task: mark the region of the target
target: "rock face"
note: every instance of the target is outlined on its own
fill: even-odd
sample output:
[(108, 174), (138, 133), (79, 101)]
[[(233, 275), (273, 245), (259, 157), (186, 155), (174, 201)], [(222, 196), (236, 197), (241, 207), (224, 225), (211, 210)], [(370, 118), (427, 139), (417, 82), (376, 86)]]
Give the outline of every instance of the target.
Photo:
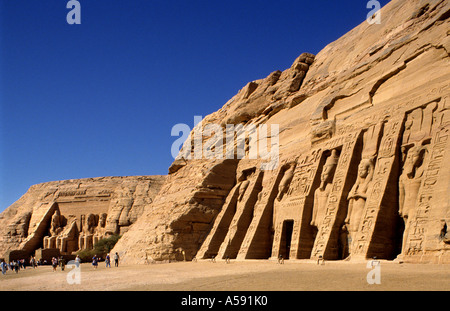
[(32, 186), (25, 195), (3, 212), (0, 216), (0, 257), (5, 256), (8, 251), (19, 250), (23, 254), (32, 255), (36, 249), (58, 249), (60, 254), (70, 254), (78, 250), (89, 249), (99, 240), (109, 235), (116, 234), (123, 234), (139, 217), (143, 213), (144, 207), (150, 204), (162, 186), (165, 176), (138, 176), (134, 177), (115, 177), (93, 178), (44, 183)]
[[(449, 262), (450, 256), (446, 228), (450, 215), (448, 191), (450, 184), (450, 151), (449, 131), (450, 123), (449, 8), (449, 1), (393, 1), (381, 10), (381, 25), (365, 22), (325, 48), (316, 56), (307, 53), (301, 54), (288, 70), (272, 72), (267, 78), (250, 82), (218, 111), (206, 117), (191, 134), (182, 151), (169, 170), (170, 174), (152, 209), (138, 220), (117, 244), (114, 251), (122, 252), (124, 260), (142, 262), (151, 258), (155, 260), (212, 257), (246, 259), (283, 257), (293, 259), (323, 258), (327, 259), (362, 258), (373, 257), (428, 262)], [(225, 137), (226, 125), (279, 125), (279, 166), (273, 170), (261, 170), (261, 159), (213, 160), (195, 159), (195, 130), (204, 129), (201, 146), (214, 145)], [(215, 137), (206, 127), (217, 123), (224, 136)], [(247, 156), (251, 138), (245, 138)]]
[[(146, 195), (154, 186), (117, 187), (104, 210), (100, 199), (93, 208), (99, 215), (107, 210), (106, 232), (125, 232), (114, 248), (127, 263), (142, 263), (149, 260), (186, 260), (207, 258), (266, 259), (272, 258), (336, 260), (366, 258), (400, 259), (413, 262), (450, 262), (450, 244), (447, 226), (450, 220), (450, 138), (450, 60), (449, 1), (393, 0), (381, 10), (381, 24), (363, 23), (315, 55), (303, 52), (286, 71), (275, 71), (263, 79), (250, 82), (218, 111), (208, 116), (196, 127), (171, 166), (167, 177), (157, 179), (163, 184), (157, 196)], [(50, 224), (54, 205), (63, 203), (55, 200), (55, 193), (38, 185), (1, 215), (1, 249), (35, 249)], [(268, 146), (273, 157), (253, 156), (255, 146)], [(242, 137), (236, 129), (240, 126), (253, 130)], [(267, 139), (259, 130), (275, 129)], [(46, 229), (39, 229), (41, 222)]]

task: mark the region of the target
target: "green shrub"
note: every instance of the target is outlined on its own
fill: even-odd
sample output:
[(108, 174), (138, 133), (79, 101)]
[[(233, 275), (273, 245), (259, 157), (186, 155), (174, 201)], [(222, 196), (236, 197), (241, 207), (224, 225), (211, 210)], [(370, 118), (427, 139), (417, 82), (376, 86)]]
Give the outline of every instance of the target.
[(90, 262), (95, 254), (98, 257), (105, 258), (107, 254), (111, 251), (119, 239), (120, 239), (121, 235), (113, 235), (111, 236), (103, 239), (94, 245), (94, 248), (90, 250), (84, 250), (77, 252), (77, 253), (83, 262)]
[(95, 254), (97, 254), (98, 255), (94, 249), (90, 249), (92, 250), (86, 250), (78, 251), (77, 254), (80, 258), (82, 262), (90, 262)]
[(97, 250), (97, 252), (105, 255), (111, 251), (121, 236), (119, 235), (113, 235), (109, 237), (101, 240), (97, 243), (94, 246), (94, 250)]

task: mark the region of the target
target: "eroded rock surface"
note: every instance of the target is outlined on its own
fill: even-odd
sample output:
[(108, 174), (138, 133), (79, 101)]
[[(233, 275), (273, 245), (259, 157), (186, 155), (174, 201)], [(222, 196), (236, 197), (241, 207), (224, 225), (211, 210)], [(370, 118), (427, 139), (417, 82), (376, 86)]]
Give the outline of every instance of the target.
[(166, 176), (134, 176), (132, 177), (108, 177), (71, 180), (51, 182), (34, 185), (16, 202), (4, 211), (0, 216), (0, 257), (5, 256), (8, 251), (20, 250), (29, 255), (38, 249), (58, 249), (60, 254), (71, 254), (79, 250), (91, 249), (96, 242), (109, 235), (122, 234), (143, 214), (144, 206), (151, 204), (161, 187)]
[[(96, 202), (88, 211), (93, 214), (107, 213), (104, 232), (122, 232), (123, 236), (114, 248), (125, 262), (142, 263), (153, 260), (228, 259), (266, 259), (270, 258), (299, 259), (321, 258), (335, 260), (369, 258), (398, 259), (415, 262), (450, 262), (450, 243), (446, 225), (450, 222), (449, 194), (450, 184), (450, 72), (449, 59), (450, 45), (449, 28), (450, 5), (448, 1), (393, 0), (381, 10), (381, 24), (363, 23), (316, 54), (302, 53), (287, 70), (271, 72), (266, 78), (250, 82), (219, 110), (206, 117), (196, 128), (169, 169), (169, 175), (151, 183), (118, 182), (111, 195), (107, 187), (96, 188)], [(64, 206), (56, 197), (61, 191), (48, 186), (37, 185), (1, 215), (1, 250), (17, 248), (35, 249), (49, 228), (53, 204)], [(227, 125), (278, 126), (279, 157), (273, 169), (265, 169), (260, 165), (268, 159), (251, 159), (251, 144), (264, 142), (260, 136), (247, 137), (244, 141), (244, 158), (229, 159), (214, 147), (226, 136)], [(207, 130), (201, 139), (200, 148), (207, 146), (216, 157), (196, 159), (195, 130), (206, 130), (209, 125), (218, 125), (213, 129), (222, 132), (222, 136)], [(80, 185), (70, 192), (72, 200), (88, 195)], [(110, 196), (103, 201), (98, 197), (101, 191)], [(163, 183), (157, 196), (155, 184)]]
[[(448, 194), (450, 149), (448, 139), (450, 122), (449, 100), (450, 86), (448, 1), (393, 1), (381, 10), (382, 23), (378, 25), (365, 22), (326, 47), (317, 55), (302, 53), (288, 70), (273, 72), (263, 79), (250, 82), (218, 111), (206, 117), (199, 127), (204, 129), (211, 124), (219, 124), (225, 133), (227, 125), (279, 125), (279, 164), (276, 170), (261, 170), (261, 160), (240, 159), (225, 188), (221, 188), (220, 197), (213, 203), (203, 202), (201, 210), (185, 202), (205, 191), (193, 185), (202, 182), (202, 177), (194, 181), (189, 172), (200, 172), (213, 166), (211, 161), (189, 160), (185, 152), (174, 161), (164, 188), (189, 186), (189, 196), (163, 190), (157, 199), (171, 208), (154, 209), (144, 216), (124, 236), (115, 249), (137, 263), (150, 258), (156, 260), (191, 258), (242, 259), (282, 257), (300, 259), (318, 258), (333, 259), (381, 258), (428, 262), (449, 262), (449, 246), (446, 228), (450, 214)], [(195, 129), (184, 147), (195, 153)], [(203, 146), (221, 139), (208, 132), (203, 138)], [(143, 228), (148, 221), (155, 222), (154, 228)], [(205, 220), (201, 229), (196, 222), (200, 219)], [(246, 137), (246, 153), (251, 139)], [(187, 218), (195, 211), (197, 219)], [(172, 224), (185, 224), (184, 230)], [(159, 216), (164, 210), (166, 219)]]

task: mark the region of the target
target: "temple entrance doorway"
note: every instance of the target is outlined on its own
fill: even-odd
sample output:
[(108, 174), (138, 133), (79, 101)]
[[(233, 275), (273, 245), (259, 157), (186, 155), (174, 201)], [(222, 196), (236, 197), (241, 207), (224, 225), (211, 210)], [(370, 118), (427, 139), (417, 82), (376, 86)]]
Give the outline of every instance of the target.
[(294, 222), (294, 220), (284, 220), (282, 230), (281, 243), (279, 251), (279, 257), (280, 255), (285, 259), (289, 259), (291, 243), (292, 241), (292, 237)]

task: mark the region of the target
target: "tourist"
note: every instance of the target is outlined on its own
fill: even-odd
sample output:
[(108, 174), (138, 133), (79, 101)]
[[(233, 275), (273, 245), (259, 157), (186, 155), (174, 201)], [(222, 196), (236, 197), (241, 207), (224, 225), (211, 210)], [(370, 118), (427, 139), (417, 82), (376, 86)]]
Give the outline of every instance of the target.
[(282, 255), (280, 254), (278, 258), (278, 263), (280, 264), (284, 264), (284, 259)]
[(115, 266), (116, 267), (120, 266), (119, 265), (119, 256), (117, 252), (116, 252), (114, 256)]
[(7, 265), (5, 261), (3, 261), (0, 263), (0, 267), (3, 275), (5, 275), (7, 270)]
[(95, 270), (96, 268), (97, 270), (98, 264), (98, 259), (97, 255), (93, 255), (95, 256), (92, 258), (92, 264)]
[(325, 260), (324, 260), (323, 256), (319, 256), (317, 260), (317, 265), (322, 264), (320, 265), (324, 265), (325, 264)]
[(66, 263), (65, 259), (63, 258), (65, 257), (60, 257), (59, 264), (62, 272), (63, 271), (64, 271)]
[(19, 264), (18, 259), (17, 261), (13, 261), (12, 264), (14, 268), (15, 273), (17, 274), (19, 270)]
[(53, 272), (55, 272), (58, 265), (58, 261), (57, 258), (53, 257), (52, 256), (51, 265), (52, 263)]
[(81, 262), (81, 259), (79, 255), (77, 255), (75, 259), (76, 268), (77, 266), (78, 268)]
[(111, 261), (110, 256), (110, 255), (109, 252), (106, 256), (105, 262), (107, 269), (108, 267), (111, 268), (110, 259)]
[(35, 270), (36, 266), (36, 261), (35, 257), (32, 256), (30, 260), (30, 264), (32, 268), (33, 267)]

